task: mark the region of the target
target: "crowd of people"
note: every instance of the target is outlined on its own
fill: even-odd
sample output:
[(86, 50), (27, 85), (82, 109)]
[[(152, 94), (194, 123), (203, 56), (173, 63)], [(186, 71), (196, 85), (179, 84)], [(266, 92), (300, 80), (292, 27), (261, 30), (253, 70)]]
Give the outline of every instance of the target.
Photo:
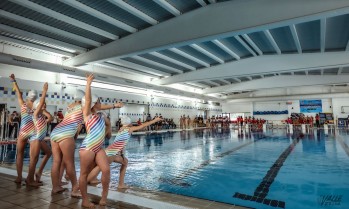
[[(314, 117), (312, 116), (306, 116), (303, 114), (302, 114), (297, 117), (289, 117), (284, 121), (288, 124), (299, 125), (303, 124), (307, 124), (311, 127), (315, 126), (314, 125)], [(315, 123), (316, 127), (320, 128), (320, 118), (319, 114), (316, 114), (315, 117)]]

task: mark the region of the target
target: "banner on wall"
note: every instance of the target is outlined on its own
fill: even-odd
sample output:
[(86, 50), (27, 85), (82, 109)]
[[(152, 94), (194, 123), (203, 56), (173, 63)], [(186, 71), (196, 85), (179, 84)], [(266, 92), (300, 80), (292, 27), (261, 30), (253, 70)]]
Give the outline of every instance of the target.
[(322, 112), (322, 101), (320, 100), (300, 100), (300, 112), (303, 113), (317, 113)]

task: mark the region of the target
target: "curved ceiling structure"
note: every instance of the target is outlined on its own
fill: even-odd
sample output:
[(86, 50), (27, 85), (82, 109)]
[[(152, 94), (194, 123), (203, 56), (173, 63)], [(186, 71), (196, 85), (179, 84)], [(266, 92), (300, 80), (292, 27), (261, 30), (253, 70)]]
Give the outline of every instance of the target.
[(346, 85), (349, 81), (349, 42), (349, 1), (345, 0), (226, 0), (209, 1), (205, 0), (107, 0), (103, 1), (87, 0), (2, 0), (0, 4), (0, 42), (57, 54), (62, 57), (64, 66), (75, 67), (97, 64), (101, 67), (114, 71), (110, 76), (117, 77), (117, 72), (149, 77), (154, 85), (165, 86), (176, 84), (184, 91), (189, 87), (202, 92), (202, 98), (233, 99), (232, 95), (251, 97), (250, 92), (259, 91), (264, 89), (287, 88), (303, 86), (325, 86)]

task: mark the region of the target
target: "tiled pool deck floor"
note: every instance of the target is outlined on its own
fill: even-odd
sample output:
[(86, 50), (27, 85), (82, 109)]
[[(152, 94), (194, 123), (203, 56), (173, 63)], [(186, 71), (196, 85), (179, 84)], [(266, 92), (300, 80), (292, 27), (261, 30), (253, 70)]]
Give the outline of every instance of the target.
[[(59, 194), (51, 195), (51, 182), (49, 177), (42, 177), (44, 184), (44, 186), (37, 188), (27, 187), (23, 181), (22, 184), (17, 184), (13, 182), (14, 178), (13, 174), (14, 170), (2, 167), (0, 167), (0, 209), (21, 209), (25, 208), (46, 209), (69, 209), (81, 208), (81, 199), (71, 198), (70, 195), (70, 191)], [(95, 208), (103, 208), (107, 209), (111, 208), (120, 209), (145, 209), (149, 208), (160, 209), (212, 209), (245, 209), (242, 207), (209, 201), (178, 195), (161, 192), (142, 191), (141, 189), (128, 189), (125, 191), (110, 191), (107, 206), (98, 206)], [(100, 189), (95, 187), (89, 187), (90, 197), (93, 202), (97, 204), (99, 200)], [(5, 166), (9, 168), (13, 166)]]

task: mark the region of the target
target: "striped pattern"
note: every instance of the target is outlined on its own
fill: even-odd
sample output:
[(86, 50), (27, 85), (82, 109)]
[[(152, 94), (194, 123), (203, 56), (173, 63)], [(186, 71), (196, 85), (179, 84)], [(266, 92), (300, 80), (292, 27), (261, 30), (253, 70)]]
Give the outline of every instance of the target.
[(105, 129), (106, 129), (104, 117), (102, 113), (98, 113), (96, 114), (92, 114), (89, 118), (87, 122), (85, 123), (86, 125), (87, 134), (81, 145), (80, 150), (87, 150), (92, 151), (96, 153), (100, 150), (103, 143), (105, 139)]
[(107, 156), (111, 156), (118, 155), (125, 146), (126, 148), (127, 142), (128, 142), (130, 138), (130, 134), (128, 129), (123, 129), (122, 131), (118, 132), (116, 136), (115, 137), (113, 144), (109, 145), (105, 150)]
[(58, 143), (66, 139), (70, 138), (74, 138), (78, 128), (78, 125), (82, 123), (83, 119), (82, 106), (79, 104), (71, 108), (67, 108), (67, 111), (62, 122), (59, 123), (54, 129), (51, 134), (51, 140)]
[(36, 138), (34, 139), (40, 140), (44, 140), (45, 136), (46, 136), (47, 128), (47, 123), (45, 118), (44, 115), (40, 114), (36, 120), (34, 116), (33, 119), (33, 120), (35, 127)]
[(29, 139), (31, 140), (35, 138), (36, 137), (35, 132), (35, 128), (32, 115), (33, 115), (33, 111), (27, 107), (26, 103), (24, 103), (21, 107), (21, 122), (19, 134), (19, 138), (24, 139), (24, 140)]

